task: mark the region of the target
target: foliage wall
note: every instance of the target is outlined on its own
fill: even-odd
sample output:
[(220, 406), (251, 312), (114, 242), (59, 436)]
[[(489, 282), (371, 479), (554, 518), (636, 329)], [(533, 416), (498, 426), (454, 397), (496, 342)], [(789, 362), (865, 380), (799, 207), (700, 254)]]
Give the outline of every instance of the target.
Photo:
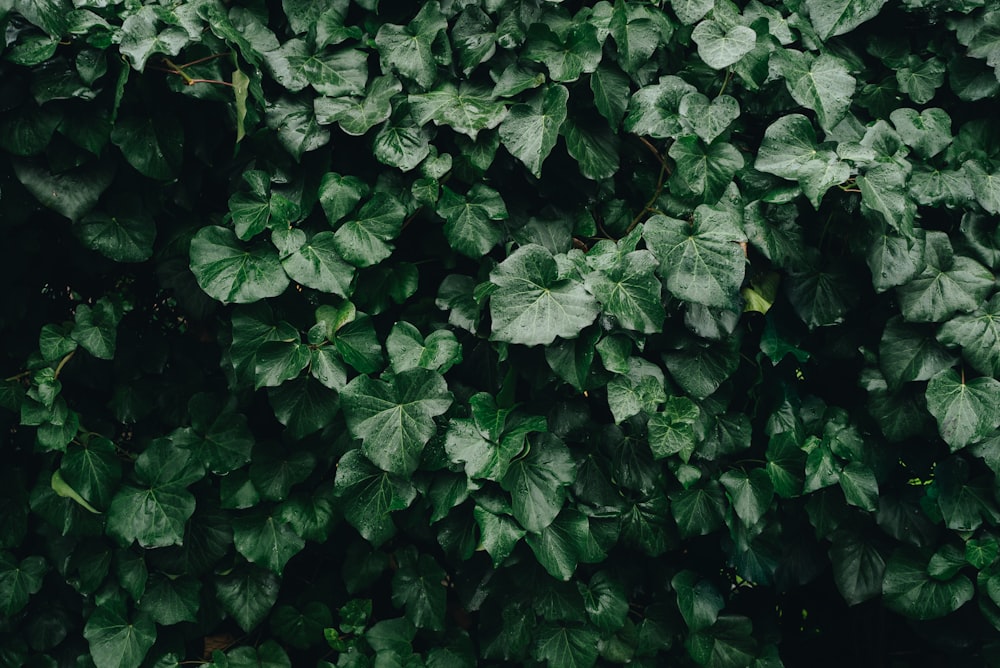
[(5, 287), (0, 315), (0, 666), (461, 666), (498, 664), (564, 666), (997, 665), (999, 653), (1000, 291), (1000, 126), (1000, 11), (984, 0), (601, 0), (266, 1), (0, 0), (0, 276)]

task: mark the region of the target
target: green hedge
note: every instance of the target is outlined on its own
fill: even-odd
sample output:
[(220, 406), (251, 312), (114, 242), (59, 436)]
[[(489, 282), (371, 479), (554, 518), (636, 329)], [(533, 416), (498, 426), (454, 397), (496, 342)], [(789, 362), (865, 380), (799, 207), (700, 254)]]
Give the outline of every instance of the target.
[(1000, 124), (1000, 10), (984, 0), (615, 0), (250, 1), (0, 0), (0, 278), (2, 282), (0, 390), (0, 666), (339, 666), (604, 665), (737, 667), (1000, 665), (1000, 614), (1000, 291)]

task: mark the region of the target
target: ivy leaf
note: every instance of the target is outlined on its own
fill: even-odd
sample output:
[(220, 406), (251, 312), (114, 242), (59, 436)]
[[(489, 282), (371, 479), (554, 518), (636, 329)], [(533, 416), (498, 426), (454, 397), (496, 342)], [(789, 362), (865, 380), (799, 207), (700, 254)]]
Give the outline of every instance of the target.
[(615, 4), (609, 27), (616, 44), (619, 64), (626, 72), (633, 73), (648, 62), (660, 43), (661, 37), (660, 27), (663, 23), (658, 23), (655, 15), (644, 7), (629, 4), (619, 0)]
[(584, 604), (588, 617), (595, 626), (602, 631), (615, 631), (622, 628), (625, 624), (629, 609), (625, 588), (621, 583), (606, 571), (601, 570), (595, 573), (586, 585), (581, 582), (576, 583), (584, 600)]
[(96, 358), (109, 360), (114, 358), (117, 342), (117, 327), (123, 314), (119, 307), (106, 298), (100, 298), (92, 307), (85, 304), (78, 305), (74, 314), (74, 324), (69, 336)]
[(555, 146), (560, 129), (567, 116), (568, 89), (561, 85), (550, 84), (531, 97), (527, 103), (520, 103), (512, 106), (507, 117), (498, 128), (503, 145), (534, 174), (536, 178), (540, 178), (542, 164)]
[(431, 121), (438, 126), (445, 125), (475, 140), (480, 130), (496, 128), (506, 115), (506, 108), (503, 102), (494, 100), (489, 90), (464, 83), (459, 87), (446, 81), (438, 87), (426, 93), (408, 96), (414, 117), (421, 126)]
[(86, 500), (99, 510), (107, 509), (111, 502), (116, 487), (122, 476), (122, 467), (113, 443), (106, 438), (94, 437), (80, 445), (70, 444), (62, 458), (59, 471), (64, 481)]
[(481, 183), (477, 183), (465, 195), (461, 195), (446, 186), (442, 188), (436, 211), (438, 215), (445, 219), (444, 233), (451, 247), (461, 253), (473, 258), (479, 258), (489, 252), (503, 237), (503, 229), (494, 222), (508, 219), (507, 207), (498, 192)]
[(907, 617), (919, 620), (937, 619), (945, 616), (961, 607), (973, 597), (974, 587), (966, 576), (960, 574), (943, 581), (931, 577), (927, 571), (927, 559), (920, 553), (910, 548), (900, 548), (895, 551), (887, 562), (882, 588), (884, 600), (887, 607)]
[(644, 250), (627, 252), (627, 248), (608, 240), (603, 240), (594, 245), (588, 254), (588, 263), (596, 269), (586, 276), (584, 282), (587, 289), (601, 304), (603, 311), (615, 317), (619, 325), (627, 329), (647, 333), (661, 332), (664, 314), (661, 298), (661, 284), (654, 274), (660, 263), (653, 254)]
[(406, 322), (396, 322), (386, 339), (386, 348), (392, 368), (397, 373), (414, 368), (423, 368), (443, 373), (456, 364), (462, 361), (462, 349), (454, 334), (450, 331), (445, 329), (436, 330), (424, 338), (416, 327)]
[(574, 82), (584, 73), (594, 72), (601, 61), (601, 45), (598, 40), (596, 27), (588, 22), (574, 24), (562, 39), (544, 23), (535, 23), (529, 29), (526, 46), (522, 56), (529, 60), (545, 64), (553, 81), (560, 82)]
[(745, 275), (745, 256), (738, 242), (747, 241), (739, 218), (724, 209), (701, 205), (696, 208), (691, 222), (656, 214), (645, 223), (643, 236), (660, 263), (660, 273), (665, 279), (667, 289), (677, 298), (707, 306), (727, 308), (737, 303), (739, 288)]
[(963, 170), (968, 175), (976, 200), (988, 213), (996, 215), (1000, 212), (1000, 171), (987, 173), (980, 161), (972, 160), (963, 163)]
[(480, 8), (471, 5), (465, 7), (456, 20), (451, 31), (451, 40), (458, 57), (458, 61), (464, 75), (468, 76), (478, 65), (490, 59), (495, 54), (496, 46), (496, 27), (488, 15)]
[(547, 623), (537, 629), (535, 637), (535, 654), (538, 659), (547, 661), (549, 667), (584, 668), (592, 668), (598, 657), (598, 643), (601, 637), (597, 632), (590, 628), (567, 624)]
[(737, 615), (721, 615), (713, 626), (691, 635), (686, 644), (691, 655), (698, 664), (732, 668), (751, 665), (752, 658), (757, 654), (757, 645), (752, 633), (752, 624), (750, 619)]
[(170, 180), (176, 177), (182, 163), (184, 138), (182, 127), (176, 119), (170, 116), (160, 114), (147, 118), (122, 118), (117, 121), (110, 137), (112, 142), (118, 146), (128, 163), (143, 175), (152, 179)]
[(183, 622), (196, 622), (200, 603), (201, 582), (190, 576), (172, 578), (156, 573), (149, 577), (142, 595), (139, 609), (150, 616), (158, 625), (171, 625)]
[(707, 14), (714, 6), (716, 0), (671, 0), (670, 3), (672, 9), (683, 25), (692, 25)]
[(950, 145), (953, 139), (951, 129), (951, 118), (944, 110), (937, 108), (925, 109), (921, 112), (907, 108), (900, 108), (895, 110), (890, 114), (890, 118), (900, 136), (907, 145), (913, 148), (918, 155), (926, 159), (938, 154)]
[(161, 30), (154, 7), (144, 6), (124, 20), (121, 26), (121, 52), (130, 60), (131, 64), (137, 71), (142, 72), (149, 57), (157, 53), (175, 57), (190, 41), (187, 31), (175, 26), (167, 27)]
[(120, 487), (111, 502), (107, 515), (107, 532), (126, 545), (135, 541), (146, 548), (179, 545), (183, 542), (185, 526), (195, 509), (195, 497), (186, 487), (203, 477), (204, 472), (200, 463), (195, 462), (188, 451), (175, 449), (168, 439), (157, 439), (139, 455), (135, 464), (135, 482), (139, 485), (125, 484)]
[(48, 208), (73, 221), (79, 220), (94, 208), (103, 192), (110, 186), (114, 178), (115, 170), (113, 164), (108, 162), (91, 163), (63, 171), (53, 172), (42, 163), (35, 160), (12, 159), (11, 163), (18, 180), (38, 201)]
[(410, 475), (417, 469), (424, 446), (436, 432), (436, 426), (433, 418), (444, 413), (452, 404), (452, 395), (448, 392), (446, 383), (440, 374), (425, 368), (413, 368), (397, 373), (389, 383), (362, 375), (351, 381), (341, 393), (347, 423), (352, 435), (363, 440), (362, 450), (369, 459), (386, 471), (402, 475)]
[(734, 176), (744, 165), (743, 157), (735, 147), (728, 143), (715, 143), (707, 145), (694, 136), (683, 136), (674, 142), (668, 152), (677, 165), (670, 179), (671, 190), (682, 196), (691, 195), (699, 198), (705, 202), (715, 202), (722, 196), (732, 181)]
[(439, 631), (444, 631), (447, 590), (445, 584), (447, 576), (445, 572), (432, 557), (426, 554), (418, 554), (413, 545), (396, 553), (398, 567), (392, 577), (392, 599), (394, 605), (405, 610), (406, 618), (416, 627)]
[(568, 508), (561, 511), (557, 517), (539, 533), (529, 533), (526, 537), (526, 541), (540, 564), (544, 567), (549, 574), (564, 581), (569, 581), (576, 569), (579, 562), (592, 562), (602, 560), (605, 556), (594, 544), (588, 517), (577, 510)]
[(897, 164), (879, 164), (856, 178), (856, 183), (861, 191), (863, 210), (873, 212), (894, 230), (907, 237), (912, 236), (916, 206), (907, 195), (905, 185), (906, 175)]
[(267, 127), (276, 133), (280, 143), (296, 161), (301, 160), (303, 154), (317, 149), (327, 144), (330, 139), (330, 132), (319, 125), (311, 102), (304, 96), (291, 96), (285, 95), (267, 105), (265, 117)]
[(236, 550), (252, 563), (265, 567), (280, 576), (288, 560), (302, 550), (305, 545), (304, 540), (297, 534), (289, 523), (281, 520), (272, 510), (262, 507), (258, 507), (233, 520), (233, 539)]
[(905, 324), (903, 320), (897, 316), (888, 321), (879, 346), (879, 356), (880, 366), (890, 391), (896, 391), (903, 383), (928, 380), (943, 369), (951, 367), (956, 360), (933, 339), (928, 332), (918, 326)]
[(355, 269), (345, 262), (338, 251), (334, 232), (320, 232), (307, 239), (306, 233), (298, 229), (278, 229), (272, 234), (272, 241), (279, 250), (282, 267), (289, 278), (306, 287), (348, 298)]
[(581, 174), (591, 180), (600, 181), (610, 178), (619, 170), (620, 145), (617, 136), (602, 122), (591, 123), (586, 120), (581, 122), (568, 117), (561, 128), (565, 138), (568, 153), (576, 160)]
[(938, 58), (931, 58), (924, 62), (917, 56), (910, 56), (906, 61), (906, 66), (898, 68), (896, 72), (896, 78), (900, 91), (908, 95), (913, 102), (922, 105), (930, 101), (944, 82), (945, 78), (946, 66), (944, 61)]
[(437, 77), (437, 65), (433, 50), (433, 45), (439, 33), (447, 27), (447, 22), (437, 2), (424, 3), (417, 15), (405, 26), (386, 23), (381, 26), (375, 36), (375, 45), (381, 58), (383, 71), (393, 69), (408, 79), (412, 80), (425, 89), (429, 89)]
[[(709, 145), (728, 128), (730, 124), (740, 116), (740, 109), (738, 101), (733, 97), (726, 95), (720, 95), (711, 100), (701, 93), (686, 94), (681, 100), (678, 110), (680, 116), (692, 129), (697, 136)], [(742, 167), (742, 157), (740, 161)]]
[(937, 421), (941, 437), (948, 443), (953, 452), (983, 439), (1000, 425), (1000, 382), (991, 377), (979, 377), (966, 382), (965, 378), (952, 368), (946, 368), (931, 378), (926, 390), (927, 408)]
[(670, 583), (676, 593), (678, 609), (689, 630), (696, 632), (709, 628), (718, 620), (719, 614), (725, 606), (725, 602), (717, 589), (710, 581), (703, 579), (696, 573), (690, 570), (682, 570), (673, 577)]
[(298, 439), (322, 429), (332, 422), (340, 405), (338, 394), (310, 377), (304, 376), (283, 383), (277, 387), (268, 390), (268, 399), (277, 420), (286, 427), (290, 436)]
[(402, 205), (396, 198), (386, 193), (375, 193), (370, 200), (363, 205), (356, 215), (345, 221), (334, 233), (333, 246), (343, 259), (358, 267), (367, 267), (377, 264), (392, 254), (393, 246), (390, 242), (399, 235), (406, 213)]
[(886, 561), (882, 551), (875, 545), (854, 534), (839, 531), (835, 536), (829, 552), (835, 584), (847, 603), (852, 606), (881, 595)]
[(267, 616), (277, 599), (280, 586), (279, 578), (268, 569), (245, 563), (215, 579), (216, 596), (223, 609), (247, 634), (258, 626)]
[(945, 233), (936, 231), (926, 231), (925, 266), (922, 272), (907, 283), (897, 288), (902, 312), (906, 320), (918, 322), (940, 322), (957, 312), (970, 312), (975, 310), (993, 287), (993, 277), (991, 272), (970, 258), (954, 254), (951, 243)]
[(393, 511), (406, 509), (416, 497), (416, 491), (409, 481), (378, 469), (358, 450), (351, 450), (346, 453), (337, 464), (334, 486), (336, 496), (340, 498), (343, 505), (344, 516), (368, 542), (377, 547), (394, 535), (397, 530), (390, 516)]
[(700, 410), (696, 404), (687, 397), (669, 397), (664, 410), (651, 415), (647, 427), (649, 445), (655, 459), (660, 459), (677, 454), (686, 463), (694, 451), (698, 440), (694, 431), (694, 426), (700, 415)]
[(756, 468), (747, 473), (741, 470), (733, 470), (727, 471), (720, 476), (720, 481), (725, 488), (734, 510), (742, 522), (748, 527), (752, 527), (759, 522), (770, 506), (774, 493), (774, 485), (764, 469)]
[(191, 268), (200, 287), (210, 296), (225, 303), (249, 303), (279, 295), (285, 290), (289, 283), (288, 277), (281, 266), (278, 254), (270, 244), (257, 243), (249, 245), (242, 244), (232, 231), (218, 226), (205, 226), (193, 237), (190, 248)]
[(738, 25), (727, 28), (712, 19), (706, 19), (697, 24), (691, 34), (691, 38), (697, 45), (698, 54), (706, 65), (714, 69), (723, 69), (735, 64), (754, 49), (756, 42), (756, 33), (749, 27)]
[(683, 132), (679, 110), (681, 100), (688, 94), (697, 92), (696, 88), (679, 77), (672, 75), (667, 75), (660, 78), (657, 84), (645, 86), (633, 93), (629, 100), (624, 125), (625, 130), (633, 134), (660, 138), (675, 137)]
[(151, 257), (156, 236), (156, 226), (152, 218), (140, 212), (133, 214), (114, 215), (103, 212), (92, 212), (82, 218), (74, 229), (88, 249), (97, 251), (116, 262), (131, 263), (143, 262)]
[(863, 23), (875, 17), (884, 5), (887, 0), (805, 0), (809, 17), (816, 31), (821, 39), (825, 40), (832, 37), (850, 32)]
[(148, 615), (141, 613), (130, 619), (125, 616), (120, 606), (113, 603), (106, 603), (97, 607), (91, 614), (82, 632), (88, 642), (94, 663), (102, 668), (138, 668), (156, 639), (157, 635), (155, 624)]
[(566, 498), (566, 489), (575, 479), (576, 469), (567, 447), (554, 435), (544, 433), (529, 437), (529, 447), (527, 455), (513, 462), (500, 485), (512, 495), (513, 516), (530, 532), (538, 533), (550, 525), (559, 513)]
[(368, 83), (362, 96), (329, 97), (325, 96), (314, 98), (314, 110), (317, 122), (323, 125), (337, 123), (344, 133), (354, 136), (361, 136), (377, 125), (389, 119), (392, 112), (392, 98), (402, 91), (402, 84), (394, 77), (389, 75), (374, 78)]
[(611, 64), (602, 62), (600, 66), (591, 74), (589, 84), (594, 97), (594, 103), (599, 112), (609, 123), (612, 128), (617, 130), (620, 126), (628, 104), (629, 96), (629, 80), (627, 76)]
[(9, 618), (20, 612), (27, 604), (31, 596), (38, 593), (42, 589), (43, 578), (48, 568), (44, 558), (37, 556), (26, 557), (19, 562), (11, 555), (5, 551), (0, 551), (0, 613)]
[(480, 529), (481, 540), (483, 547), (490, 556), (495, 569), (512, 553), (516, 544), (526, 533), (512, 517), (492, 513), (477, 504), (473, 510), (476, 522)]
[(671, 495), (671, 512), (683, 537), (688, 537), (706, 535), (722, 527), (726, 506), (726, 499), (722, 486), (714, 481), (704, 486), (690, 488)]
[(834, 145), (830, 142), (818, 144), (812, 123), (804, 115), (792, 114), (779, 118), (766, 129), (754, 166), (758, 170), (799, 182), (804, 193), (817, 210), (825, 192), (831, 187), (847, 180), (850, 176), (850, 167), (839, 159), (833, 149)]
[(994, 295), (986, 305), (978, 308), (970, 314), (956, 316), (944, 323), (937, 332), (937, 340), (947, 346), (960, 346), (964, 357), (981, 373), (995, 377), (1000, 376), (1000, 295)]
[(343, 176), (337, 173), (331, 172), (323, 175), (320, 184), (318, 196), (319, 201), (328, 221), (332, 225), (336, 224), (351, 212), (362, 198), (368, 194), (368, 185), (355, 176)]
[(820, 126), (829, 132), (846, 114), (856, 87), (856, 80), (849, 73), (843, 60), (831, 54), (824, 53), (816, 57), (790, 49), (780, 49), (773, 52), (770, 58), (770, 66), (777, 75), (784, 78), (788, 91), (796, 102), (816, 112)]

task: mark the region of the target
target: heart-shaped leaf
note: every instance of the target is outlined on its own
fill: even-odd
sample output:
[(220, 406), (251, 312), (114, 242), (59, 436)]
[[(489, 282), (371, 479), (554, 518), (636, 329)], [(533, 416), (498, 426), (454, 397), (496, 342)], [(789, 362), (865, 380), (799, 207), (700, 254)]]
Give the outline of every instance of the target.
[(710, 101), (707, 96), (696, 92), (684, 96), (681, 100), (678, 110), (680, 116), (706, 144), (710, 144), (728, 128), (730, 124), (740, 116), (740, 109), (738, 101), (729, 95), (720, 95)]

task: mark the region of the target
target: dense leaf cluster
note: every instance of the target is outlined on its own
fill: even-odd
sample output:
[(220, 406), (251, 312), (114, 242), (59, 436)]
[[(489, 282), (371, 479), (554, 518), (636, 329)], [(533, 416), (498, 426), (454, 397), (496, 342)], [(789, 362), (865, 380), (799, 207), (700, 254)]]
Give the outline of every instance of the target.
[(1000, 291), (1000, 127), (1000, 11), (984, 0), (600, 0), (264, 1), (0, 0), (0, 220), (3, 276), (0, 505), (0, 666), (283, 666), (658, 665), (773, 668), (784, 665), (980, 665), (1000, 662)]

